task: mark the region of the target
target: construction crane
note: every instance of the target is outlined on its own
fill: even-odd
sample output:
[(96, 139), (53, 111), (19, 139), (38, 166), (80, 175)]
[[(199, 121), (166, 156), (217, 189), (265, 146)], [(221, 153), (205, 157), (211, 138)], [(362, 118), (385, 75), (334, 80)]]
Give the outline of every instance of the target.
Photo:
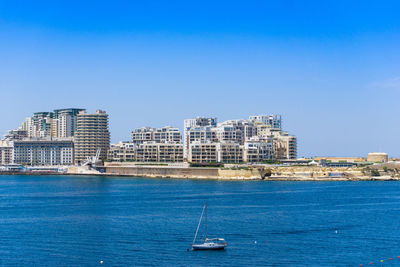
[(86, 166), (88, 165), (92, 167), (96, 167), (96, 165), (99, 161), (101, 150), (101, 148), (99, 148), (98, 150), (97, 148), (96, 155), (91, 157), (87, 157), (87, 159), (82, 165), (82, 166)]

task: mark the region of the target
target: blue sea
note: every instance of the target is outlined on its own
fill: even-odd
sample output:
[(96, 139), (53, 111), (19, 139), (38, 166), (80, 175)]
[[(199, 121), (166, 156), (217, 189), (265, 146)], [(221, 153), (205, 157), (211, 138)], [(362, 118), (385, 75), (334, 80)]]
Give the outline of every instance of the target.
[[(372, 266), (400, 266), (400, 186), (399, 182), (309, 182), (231, 181), (135, 178), (113, 178), (90, 176), (0, 176), (0, 266), (361, 266)], [(205, 200), (208, 204), (208, 237), (224, 237), (228, 243), (226, 251), (187, 251), (193, 238)], [(203, 224), (199, 232), (200, 240), (204, 234)]]

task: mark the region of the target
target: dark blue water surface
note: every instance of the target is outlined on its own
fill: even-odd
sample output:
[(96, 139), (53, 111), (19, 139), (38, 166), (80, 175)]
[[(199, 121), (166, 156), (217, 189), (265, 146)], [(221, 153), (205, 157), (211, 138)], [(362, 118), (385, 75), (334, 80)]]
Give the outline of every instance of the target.
[[(0, 266), (7, 266), (321, 266), (365, 266), (372, 262), (380, 267), (383, 258), (383, 266), (400, 266), (400, 182), (293, 182), (197, 180), (58, 176), (0, 176)], [(227, 251), (187, 252), (194, 235), (204, 201), (208, 202), (209, 236), (225, 237), (229, 245)], [(205, 233), (202, 226), (200, 236)]]

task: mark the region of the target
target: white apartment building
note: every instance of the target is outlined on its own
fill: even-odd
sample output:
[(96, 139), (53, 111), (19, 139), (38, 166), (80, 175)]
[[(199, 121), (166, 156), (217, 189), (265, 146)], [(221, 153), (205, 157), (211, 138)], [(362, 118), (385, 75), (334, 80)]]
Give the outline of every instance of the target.
[(181, 134), (180, 129), (169, 126), (164, 126), (166, 127), (159, 128), (143, 127), (132, 131), (132, 142), (135, 144), (142, 144), (146, 142), (167, 143), (182, 143), (182, 138)]
[(281, 115), (254, 115), (256, 116), (251, 116), (249, 117), (249, 121), (255, 123), (260, 123), (262, 124), (269, 125), (273, 128), (282, 129), (282, 120)]
[(224, 142), (220, 142), (218, 143), (217, 144), (217, 162), (224, 163), (242, 163), (243, 161), (243, 146), (237, 143)]
[(277, 136), (274, 142), (274, 154), (276, 159), (296, 159), (297, 157), (297, 138), (294, 136), (289, 135), (287, 132), (281, 132), (279, 136)]
[(0, 141), (0, 165), (7, 165), (13, 163), (13, 142), (11, 141)]
[(175, 128), (170, 126), (166, 126), (161, 128), (155, 129), (154, 134), (154, 142), (159, 143), (182, 143), (182, 136), (180, 130), (177, 128)]
[(135, 149), (135, 157), (136, 161), (141, 162), (183, 162), (183, 145), (178, 143), (162, 143), (148, 142), (150, 143), (145, 143), (137, 145)]
[[(198, 118), (185, 120), (184, 125), (184, 156), (188, 161), (205, 162), (213, 160), (213, 143), (225, 143), (216, 149), (216, 155), (225, 151), (224, 147), (229, 142), (233, 157), (228, 155), (224, 158), (223, 154), (216, 160), (219, 162), (236, 162), (240, 158), (245, 162), (254, 162), (275, 159), (295, 159), (297, 156), (297, 139), (286, 132), (282, 131), (282, 119), (280, 115), (258, 115), (254, 116), (250, 116), (248, 120), (229, 120), (216, 124), (216, 118)], [(200, 155), (202, 152), (206, 153), (204, 156)], [(244, 145), (240, 148), (236, 145)], [(191, 156), (190, 153), (197, 153)]]
[(196, 142), (191, 142), (189, 147), (188, 158), (187, 160), (192, 163), (209, 163), (218, 162), (218, 156), (217, 151), (218, 147), (218, 143), (214, 142), (208, 142), (194, 141)]
[(14, 146), (13, 155), (14, 163), (18, 164), (27, 165), (72, 165), (74, 162), (74, 147), (73, 143), (71, 139), (64, 139), (66, 140), (59, 139), (55, 140), (50, 138), (44, 139), (34, 139), (18, 140), (14, 141)]
[(8, 131), (8, 133), (9, 134), (5, 135), (5, 140), (10, 141), (16, 140), (20, 140), (26, 138), (27, 136), (27, 131), (24, 130), (20, 128), (18, 129)]
[(135, 152), (136, 145), (132, 143), (128, 142), (120, 142), (117, 144), (111, 144), (110, 149), (108, 153), (108, 160), (115, 161), (123, 162), (128, 161), (136, 161)]
[(281, 129), (273, 128), (269, 125), (259, 124), (261, 125), (257, 125), (257, 136), (262, 139), (266, 140), (270, 140), (273, 144), (273, 154), (275, 159), (297, 159), (297, 138), (291, 135), (287, 132), (282, 131)]
[(22, 124), (21, 128), (27, 132), (27, 137), (54, 137), (58, 138), (73, 137), (75, 133), (77, 126), (77, 116), (79, 112), (84, 111), (84, 109), (76, 108), (69, 108), (65, 109), (57, 109), (52, 112), (37, 112), (31, 117), (26, 118)]
[(26, 131), (27, 133), (27, 137), (33, 137), (33, 121), (32, 117), (27, 117), (23, 123), (22, 124), (21, 129)]
[(273, 159), (273, 148), (272, 143), (266, 142), (263, 141), (256, 138), (253, 138), (253, 139), (245, 142), (243, 152), (243, 161), (251, 163), (261, 162)]
[(86, 113), (86, 111), (82, 109), (77, 116), (77, 126), (74, 135), (75, 163), (82, 163), (86, 161), (88, 157), (94, 157), (97, 153), (97, 151), (101, 151), (100, 152), (99, 160), (107, 159), (108, 155), (108, 151), (110, 147), (110, 134), (109, 129), (108, 114), (102, 110), (98, 110), (93, 114)]
[(216, 132), (215, 133), (216, 140), (218, 140), (218, 142), (233, 142), (241, 144), (243, 140), (244, 136), (243, 132), (244, 134), (243, 128), (239, 128), (238, 126), (228, 125), (217, 125), (219, 126), (213, 128), (212, 131)]
[(217, 126), (217, 120), (216, 118), (208, 117), (195, 117), (197, 118), (189, 119), (185, 119), (184, 122), (184, 137), (183, 135), (184, 141), (184, 158), (187, 159), (190, 142), (189, 132), (192, 128), (205, 127), (213, 127)]
[(190, 146), (188, 155), (189, 155), (188, 161), (192, 163), (239, 163), (243, 162), (243, 146), (239, 144), (230, 142), (213, 142), (198, 141), (190, 143)]
[(123, 142), (119, 142), (121, 143), (111, 145), (109, 153), (109, 160), (114, 161), (121, 161), (119, 162), (127, 161), (150, 162), (183, 162), (183, 144), (175, 143), (166, 143), (146, 142), (142, 144), (138, 144)]

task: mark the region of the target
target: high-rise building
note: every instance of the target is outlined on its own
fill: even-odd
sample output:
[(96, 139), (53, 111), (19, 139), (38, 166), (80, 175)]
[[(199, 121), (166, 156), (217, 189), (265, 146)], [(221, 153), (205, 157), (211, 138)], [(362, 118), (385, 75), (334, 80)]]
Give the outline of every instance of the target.
[(32, 137), (33, 135), (33, 121), (32, 117), (27, 117), (23, 123), (22, 124), (21, 129), (26, 131), (27, 135), (27, 137)]
[(57, 133), (57, 137), (74, 137), (77, 126), (77, 116), (80, 112), (84, 111), (84, 109), (76, 108), (69, 108), (67, 109), (60, 109), (54, 110), (54, 116), (56, 120), (57, 118), (58, 124)]
[(100, 160), (107, 158), (107, 154), (110, 147), (110, 133), (108, 127), (108, 115), (105, 111), (97, 110), (95, 114), (88, 114), (84, 111), (81, 111), (77, 116), (77, 128), (75, 132), (75, 163), (83, 163), (89, 157), (94, 157), (100, 148)]
[(32, 118), (32, 136), (30, 137), (44, 137), (51, 136), (51, 122), (54, 117), (54, 113), (52, 112), (35, 112)]
[(26, 118), (22, 124), (21, 129), (26, 131), (28, 137), (35, 137), (39, 138), (46, 137), (51, 137), (60, 138), (73, 137), (76, 130), (77, 116), (78, 113), (84, 110), (79, 108), (68, 108), (66, 109), (57, 109), (52, 112), (36, 112), (32, 117)]

